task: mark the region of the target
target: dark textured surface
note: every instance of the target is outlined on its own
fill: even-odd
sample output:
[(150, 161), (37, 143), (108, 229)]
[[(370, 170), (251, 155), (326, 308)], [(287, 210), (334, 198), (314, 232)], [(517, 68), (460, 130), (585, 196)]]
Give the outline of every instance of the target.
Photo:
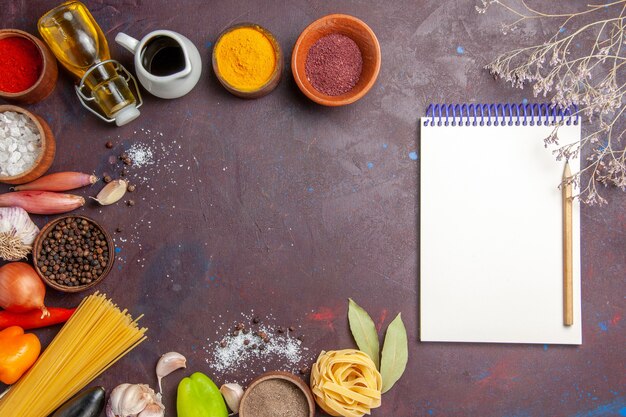
[[(72, 170), (119, 173), (109, 161), (136, 142), (150, 145), (159, 164), (129, 169), (130, 179), (138, 184), (134, 208), (119, 204), (101, 209), (91, 204), (78, 212), (94, 217), (112, 232), (119, 226), (124, 230), (116, 235), (119, 256), (112, 273), (98, 288), (134, 314), (145, 314), (142, 323), (150, 328), (148, 340), (95, 381), (109, 389), (122, 382), (146, 382), (155, 387), (154, 366), (159, 354), (175, 349), (188, 357), (189, 370), (210, 373), (205, 347), (220, 340), (219, 324), (229, 326), (245, 314), (273, 315), (278, 323), (300, 325), (311, 359), (321, 350), (353, 347), (346, 320), (347, 297), (352, 297), (367, 309), (383, 328), (401, 311), (409, 333), (410, 357), (407, 372), (397, 386), (383, 397), (383, 406), (373, 416), (626, 416), (624, 333), (624, 278), (626, 274), (626, 193), (608, 189), (609, 206), (582, 209), (583, 343), (581, 347), (420, 343), (418, 339), (418, 174), (419, 168), (417, 120), (430, 102), (481, 102), (534, 100), (529, 90), (512, 90), (480, 69), (498, 52), (543, 40), (555, 27), (535, 22), (504, 38), (498, 27), (505, 13), (476, 14), (473, 1), (382, 2), (226, 1), (87, 1), (111, 44), (112, 55), (132, 69), (130, 54), (111, 42), (119, 30), (138, 38), (159, 27), (182, 32), (198, 46), (203, 60), (203, 77), (191, 94), (171, 102), (146, 95), (140, 119), (120, 129), (101, 122), (80, 107), (66, 72), (61, 72), (56, 91), (44, 102), (27, 108), (46, 118), (58, 140), (58, 154), (51, 171)], [(330, 12), (350, 13), (366, 21), (379, 37), (383, 58), (379, 81), (364, 99), (345, 108), (324, 108), (309, 102), (296, 88), (286, 62), (283, 81), (271, 95), (253, 102), (232, 97), (220, 86), (209, 69), (211, 46), (218, 33), (233, 22), (253, 21), (274, 32), (288, 58), (299, 32), (311, 21)], [(57, 1), (3, 1), (0, 10), (1, 25), (36, 32), (36, 19)], [(167, 416), (174, 416), (175, 387), (183, 372), (179, 371), (164, 381)], [(49, 306), (76, 305), (82, 296), (48, 293)], [(261, 365), (232, 371), (243, 382), (262, 371)], [(36, 332), (47, 342), (57, 329)], [(108, 139), (117, 145), (112, 151), (103, 146)], [(570, 2), (578, 10), (588, 2)], [(97, 188), (79, 193), (95, 195)]]

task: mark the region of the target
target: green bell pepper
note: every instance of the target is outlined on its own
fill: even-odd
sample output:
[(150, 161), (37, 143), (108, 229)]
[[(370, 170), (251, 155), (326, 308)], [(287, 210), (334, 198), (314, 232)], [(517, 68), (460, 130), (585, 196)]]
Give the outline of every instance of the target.
[(224, 400), (218, 388), (212, 380), (202, 373), (197, 372), (188, 377), (183, 378), (178, 386), (177, 397), (177, 413), (178, 417), (228, 417), (228, 411)]

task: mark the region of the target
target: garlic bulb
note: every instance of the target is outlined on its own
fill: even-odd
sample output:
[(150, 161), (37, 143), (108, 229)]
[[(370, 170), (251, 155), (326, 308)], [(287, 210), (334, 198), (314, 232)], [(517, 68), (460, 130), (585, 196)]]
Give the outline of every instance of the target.
[(0, 258), (9, 261), (15, 261), (26, 257), (32, 251), (32, 245), (40, 229), (32, 222), (28, 214), (24, 209), (17, 207), (2, 207), (0, 210)]
[(178, 369), (186, 367), (186, 358), (181, 354), (177, 352), (169, 352), (162, 355), (157, 364), (156, 369), (156, 373), (158, 380), (159, 390), (160, 394), (162, 391), (162, 387), (161, 382), (162, 378), (168, 375), (174, 371)]
[(111, 393), (106, 408), (106, 417), (163, 417), (165, 408), (161, 401), (161, 395), (155, 393), (147, 384), (130, 384), (127, 383), (116, 386)]
[(220, 391), (226, 402), (228, 406), (233, 413), (238, 413), (239, 409), (240, 401), (244, 393), (243, 388), (239, 384), (233, 383), (228, 383), (220, 386)]

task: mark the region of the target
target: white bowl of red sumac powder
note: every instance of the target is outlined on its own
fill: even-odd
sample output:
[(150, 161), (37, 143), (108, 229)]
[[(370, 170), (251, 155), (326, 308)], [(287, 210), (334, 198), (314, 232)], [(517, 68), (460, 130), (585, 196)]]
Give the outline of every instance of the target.
[(292, 72), (297, 85), (304, 94), (316, 103), (327, 106), (340, 106), (352, 103), (365, 96), (375, 83), (380, 69), (381, 59), (380, 45), (372, 29), (357, 17), (341, 14), (331, 14), (316, 20), (303, 30), (295, 44), (292, 54)]

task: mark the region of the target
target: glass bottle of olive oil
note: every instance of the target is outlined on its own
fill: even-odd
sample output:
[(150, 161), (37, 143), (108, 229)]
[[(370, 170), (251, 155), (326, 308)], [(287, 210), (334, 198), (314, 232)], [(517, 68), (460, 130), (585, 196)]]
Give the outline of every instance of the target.
[(116, 61), (112, 60), (106, 39), (101, 29), (85, 5), (78, 1), (68, 1), (48, 12), (39, 19), (38, 26), (39, 32), (61, 64), (80, 81), (77, 91), (80, 100), (89, 109), (107, 121), (115, 121), (118, 126), (129, 122), (139, 115), (137, 100), (130, 89), (128, 83), (133, 77)]

